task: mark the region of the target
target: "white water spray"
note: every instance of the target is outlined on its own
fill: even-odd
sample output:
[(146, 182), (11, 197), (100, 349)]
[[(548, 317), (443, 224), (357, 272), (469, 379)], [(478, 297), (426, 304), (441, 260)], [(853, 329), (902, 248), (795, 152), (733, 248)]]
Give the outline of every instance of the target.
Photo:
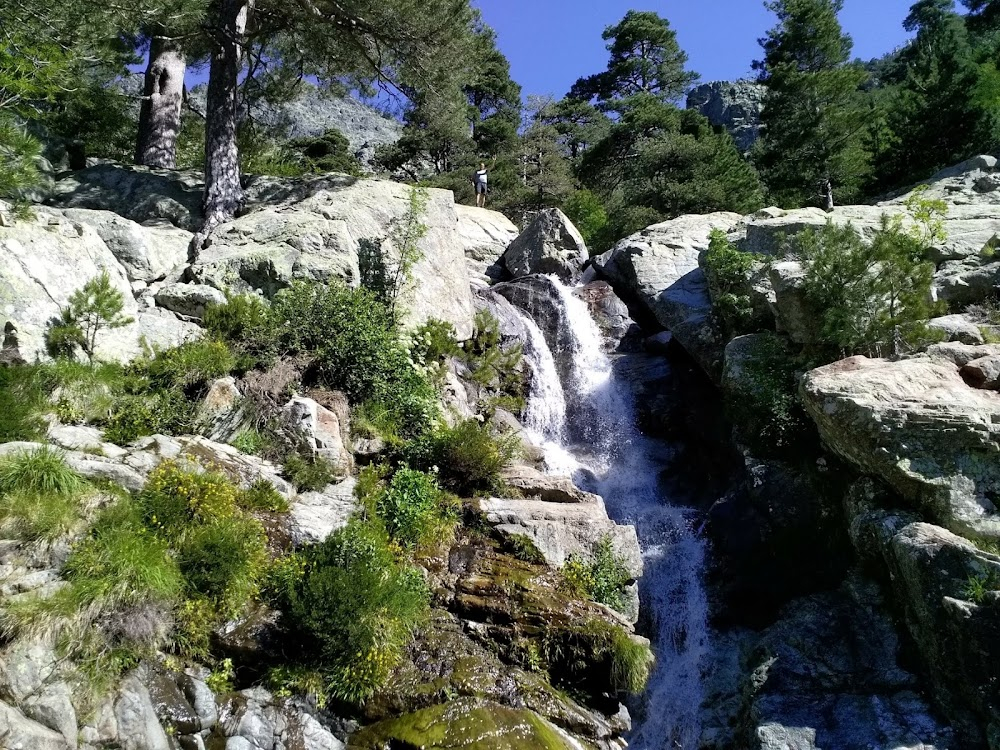
[[(551, 473), (570, 473), (586, 489), (603, 495), (610, 516), (616, 521), (635, 525), (643, 554), (645, 573), (639, 584), (643, 603), (648, 608), (651, 622), (650, 635), (657, 661), (629, 742), (632, 750), (697, 749), (700, 735), (699, 711), (703, 697), (700, 665), (708, 649), (707, 602), (701, 579), (704, 561), (704, 544), (692, 528), (694, 514), (688, 509), (670, 504), (657, 482), (667, 445), (642, 436), (636, 427), (635, 384), (616, 374), (615, 364), (603, 350), (601, 334), (585, 303), (554, 278), (572, 351), (558, 353), (572, 363), (566, 382), (558, 388), (560, 400), (554, 411), (564, 415), (559, 429), (548, 428), (529, 417), (529, 431), (544, 444), (547, 468)], [(556, 386), (538, 377), (537, 364), (531, 399), (555, 392)], [(533, 361), (539, 358), (536, 339), (528, 347)], [(557, 377), (555, 367), (543, 366), (546, 378)]]

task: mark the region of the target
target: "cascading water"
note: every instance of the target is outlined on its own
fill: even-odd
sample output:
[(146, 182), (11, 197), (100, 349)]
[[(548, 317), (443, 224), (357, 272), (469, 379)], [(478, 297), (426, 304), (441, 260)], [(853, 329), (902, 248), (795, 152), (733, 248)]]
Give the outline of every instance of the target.
[[(583, 488), (603, 496), (610, 516), (617, 522), (635, 525), (643, 554), (645, 572), (640, 582), (641, 598), (649, 613), (650, 635), (657, 662), (629, 741), (634, 750), (697, 749), (700, 735), (699, 712), (702, 701), (701, 664), (708, 648), (707, 602), (701, 579), (704, 559), (704, 544), (693, 528), (694, 520), (691, 510), (671, 504), (657, 481), (669, 449), (664, 443), (642, 436), (636, 425), (636, 384), (624, 374), (623, 359), (612, 360), (604, 351), (602, 336), (585, 303), (554, 278), (563, 320), (571, 351), (556, 353), (572, 363), (561, 384), (550, 352), (535, 322), (526, 319), (532, 338), (525, 350), (534, 370), (527, 429), (545, 449), (547, 469), (552, 473), (570, 473)], [(542, 409), (537, 399), (554, 398), (554, 407)]]

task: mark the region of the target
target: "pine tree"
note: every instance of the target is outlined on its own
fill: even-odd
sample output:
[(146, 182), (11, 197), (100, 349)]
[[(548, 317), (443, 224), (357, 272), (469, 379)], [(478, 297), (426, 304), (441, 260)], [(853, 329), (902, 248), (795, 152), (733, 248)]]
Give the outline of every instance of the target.
[(876, 191), (902, 186), (927, 177), (939, 169), (980, 152), (988, 152), (997, 146), (992, 128), (991, 107), (984, 107), (979, 98), (982, 69), (977, 63), (965, 21), (955, 10), (953, 0), (921, 0), (912, 6), (904, 24), (906, 30), (915, 33), (915, 37), (898, 55), (904, 72), (887, 105), (886, 123), (891, 133), (891, 144), (878, 156), (875, 171), (878, 177)]
[(649, 94), (665, 102), (679, 100), (697, 79), (697, 74), (686, 70), (687, 56), (680, 47), (667, 19), (654, 12), (643, 12), (631, 10), (617, 25), (607, 27), (602, 36), (608, 43), (607, 48), (610, 55), (607, 71), (578, 80), (570, 92), (570, 97), (584, 101), (596, 100), (608, 109), (616, 109), (616, 103), (637, 94)]
[(752, 156), (770, 193), (770, 200), (784, 206), (820, 205), (832, 209), (834, 192), (844, 201), (857, 199), (867, 171), (867, 156), (862, 146), (866, 117), (860, 90), (868, 77), (863, 67), (849, 62), (852, 46), (851, 38), (843, 33), (838, 18), (844, 0), (773, 0), (765, 6), (777, 15), (778, 22), (760, 42), (765, 58), (753, 64), (760, 71), (759, 80), (767, 86), (762, 117), (763, 132)]

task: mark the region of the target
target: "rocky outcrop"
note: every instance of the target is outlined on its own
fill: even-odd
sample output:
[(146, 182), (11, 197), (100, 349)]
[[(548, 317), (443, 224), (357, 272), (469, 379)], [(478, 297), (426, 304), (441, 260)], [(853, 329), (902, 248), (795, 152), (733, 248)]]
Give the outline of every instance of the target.
[(717, 127), (725, 127), (732, 137), (741, 152), (747, 153), (758, 139), (761, 125), (760, 120), (766, 86), (749, 80), (731, 81), (714, 81), (697, 86), (688, 93), (686, 105), (688, 109), (696, 109)]
[[(339, 279), (354, 285), (360, 282), (359, 253), (375, 254), (391, 266), (398, 259), (400, 249), (391, 245), (392, 230), (405, 218), (410, 206), (410, 188), (396, 183), (335, 175), (295, 180), (256, 178), (247, 187), (248, 212), (217, 228), (208, 247), (203, 248), (187, 275), (189, 280), (234, 292), (258, 291), (269, 297), (291, 284), (293, 279), (308, 279), (323, 282)], [(426, 208), (416, 219), (428, 229), (417, 245), (421, 256), (410, 271), (411, 282), (404, 286), (400, 301), (408, 322), (417, 324), (431, 317), (452, 322), (460, 340), (472, 336), (473, 308), (464, 248), (455, 229), (459, 223), (452, 194), (446, 191), (429, 190)]]
[(924, 357), (893, 362), (854, 357), (806, 373), (801, 389), (802, 398), (827, 447), (864, 473), (881, 477), (927, 519), (960, 533), (1000, 538), (1000, 471), (998, 431), (1000, 420), (1000, 393), (972, 388), (963, 380), (956, 363), (942, 358)]
[(40, 208), (33, 219), (20, 220), (9, 227), (0, 227), (0, 251), (6, 260), (0, 266), (0, 302), (6, 318), (17, 325), (20, 355), (29, 361), (46, 357), (44, 337), (50, 322), (58, 318), (72, 293), (90, 279), (107, 272), (113, 288), (122, 294), (124, 302), (122, 313), (134, 320), (128, 326), (98, 335), (96, 356), (114, 360), (128, 360), (143, 351), (141, 339), (151, 346), (167, 348), (199, 335), (200, 329), (167, 313), (140, 308), (136, 303), (125, 269), (94, 226), (73, 219), (62, 211)]
[(350, 475), (354, 465), (352, 454), (349, 449), (350, 434), (349, 408), (345, 395), (332, 393), (327, 401), (333, 409), (326, 408), (311, 398), (293, 397), (282, 410), (282, 419), (285, 425), (299, 435), (307, 448), (315, 454), (330, 463), (340, 476)]
[(475, 280), (485, 276), (487, 280), (500, 277), (502, 269), (497, 263), (508, 247), (519, 235), (519, 230), (507, 217), (500, 213), (456, 203), (455, 209), (458, 217), (458, 234), (464, 249), (471, 276)]
[(525, 230), (509, 245), (501, 260), (509, 273), (514, 279), (531, 274), (555, 274), (565, 283), (572, 283), (579, 279), (589, 255), (585, 242), (579, 232), (568, 218), (558, 208), (540, 210)]
[(711, 230), (732, 231), (744, 218), (735, 213), (715, 213), (703, 216), (690, 215), (652, 226), (618, 243), (613, 249), (594, 259), (594, 264), (602, 278), (607, 279), (620, 297), (634, 309), (646, 313), (647, 319), (639, 323), (653, 322), (671, 331), (674, 336), (708, 372), (718, 374), (721, 367), (722, 343), (710, 323), (711, 304), (705, 277), (699, 265), (699, 256), (707, 249)]
[(1000, 679), (995, 647), (1000, 640), (997, 612), (1000, 601), (996, 583), (1000, 574), (1000, 556), (977, 549), (972, 543), (941, 528), (919, 521), (914, 515), (884, 510), (873, 484), (862, 481), (848, 497), (852, 540), (860, 558), (880, 573), (903, 618), (907, 632), (916, 644), (922, 665), (929, 676), (935, 700), (956, 726), (963, 747), (993, 745), (1000, 715), (997, 710)]

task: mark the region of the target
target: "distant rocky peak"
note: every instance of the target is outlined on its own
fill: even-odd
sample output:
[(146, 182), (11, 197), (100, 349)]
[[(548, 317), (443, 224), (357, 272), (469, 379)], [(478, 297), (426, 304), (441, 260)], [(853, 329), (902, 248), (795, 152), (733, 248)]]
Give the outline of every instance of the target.
[(765, 90), (765, 86), (750, 80), (739, 80), (735, 81), (714, 81), (697, 86), (690, 91), (687, 98), (687, 108), (697, 110), (711, 121), (713, 125), (725, 127), (729, 131), (741, 152), (746, 153), (751, 149), (759, 136), (760, 128), (760, 118)]

